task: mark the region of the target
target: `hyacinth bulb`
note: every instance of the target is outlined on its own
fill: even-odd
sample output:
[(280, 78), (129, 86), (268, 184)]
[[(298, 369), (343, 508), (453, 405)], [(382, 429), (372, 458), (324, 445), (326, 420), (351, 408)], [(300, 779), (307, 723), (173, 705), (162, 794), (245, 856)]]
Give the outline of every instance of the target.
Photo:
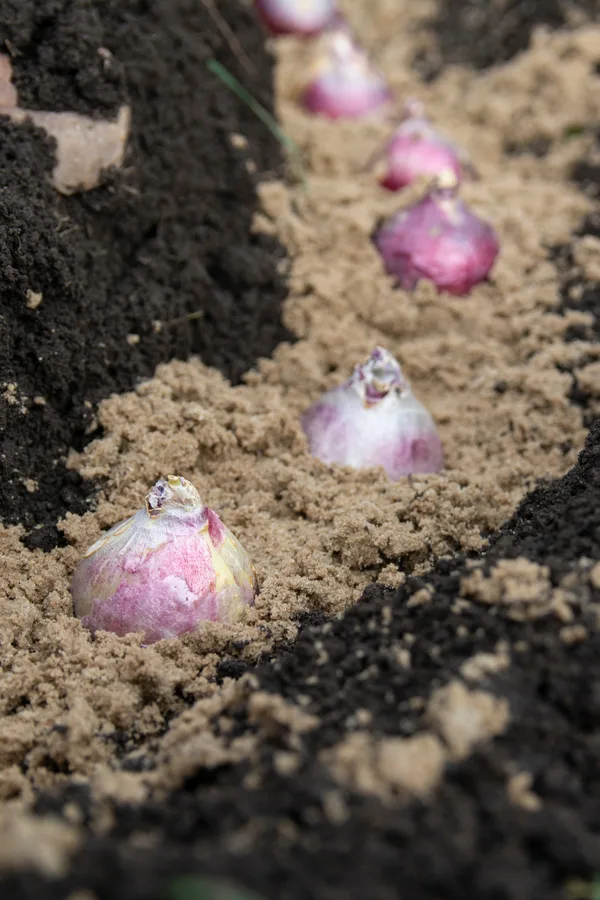
[(410, 474), (439, 472), (443, 466), (443, 452), (439, 436), (431, 415), (413, 395), (396, 359), (385, 349), (377, 346), (366, 363), (356, 366), (350, 378), (340, 386), (327, 392), (306, 411), (301, 421), (312, 454), (326, 464), (336, 463), (359, 469), (382, 466), (391, 480), (397, 480)]
[(384, 76), (370, 60), (364, 50), (358, 46), (345, 26), (341, 24), (325, 33), (321, 39), (320, 53), (302, 97), (302, 104), (307, 111), (333, 119), (344, 118), (360, 118), (375, 112), (390, 101), (392, 96)]
[(435, 179), (433, 187), (427, 196), (415, 205), (398, 213), (382, 225), (375, 236), (375, 243), (382, 257), (387, 273), (395, 277), (397, 285), (411, 291), (422, 277), (432, 281), (438, 289), (462, 297), (488, 276), (499, 251), (499, 244), (494, 230), (491, 225), (476, 216), (457, 195), (457, 179), (454, 173), (448, 170)]
[(336, 17), (336, 7), (335, 0), (255, 0), (255, 7), (263, 23), (272, 34), (277, 36), (284, 35), (311, 36), (319, 33), (329, 25)]
[(237, 539), (223, 524), (216, 513), (204, 505), (192, 484), (180, 476), (169, 476), (158, 481), (146, 497), (145, 507), (126, 520), (116, 525), (90, 547), (75, 571), (71, 586), (75, 613), (92, 632), (103, 629), (120, 635), (143, 631), (145, 644), (190, 632), (206, 621), (236, 622), (247, 605), (253, 603), (257, 585), (255, 573), (247, 554)]
[(381, 154), (385, 159), (387, 172), (380, 181), (381, 185), (391, 191), (398, 191), (421, 178), (431, 179), (445, 171), (453, 171), (458, 183), (463, 178), (466, 169), (472, 175), (473, 169), (469, 164), (461, 163), (461, 155), (454, 145), (440, 134), (425, 115), (423, 106), (418, 100), (410, 100), (405, 107), (403, 120)]

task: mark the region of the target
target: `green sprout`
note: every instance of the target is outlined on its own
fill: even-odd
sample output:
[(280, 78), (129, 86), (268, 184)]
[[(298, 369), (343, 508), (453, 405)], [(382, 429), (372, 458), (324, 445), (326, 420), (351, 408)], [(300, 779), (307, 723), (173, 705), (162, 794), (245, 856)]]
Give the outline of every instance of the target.
[(566, 139), (568, 139), (580, 136), (584, 134), (585, 130), (583, 126), (578, 124), (575, 124), (568, 126), (564, 129), (563, 136)]
[(577, 879), (570, 880), (565, 886), (565, 891), (569, 900), (600, 900), (600, 877), (596, 876), (593, 881), (588, 881)]
[(224, 880), (206, 876), (189, 875), (175, 878), (166, 886), (166, 900), (264, 900), (255, 893)]
[(293, 162), (304, 190), (308, 194), (308, 188), (302, 163), (300, 150), (296, 144), (282, 129), (273, 115), (253, 97), (228, 69), (212, 57), (207, 62), (208, 69), (228, 87), (238, 98), (242, 100), (286, 150), (291, 161)]
[(161, 323), (163, 326), (167, 327), (184, 323), (191, 321), (200, 319), (204, 317), (204, 310), (198, 310), (181, 316)]

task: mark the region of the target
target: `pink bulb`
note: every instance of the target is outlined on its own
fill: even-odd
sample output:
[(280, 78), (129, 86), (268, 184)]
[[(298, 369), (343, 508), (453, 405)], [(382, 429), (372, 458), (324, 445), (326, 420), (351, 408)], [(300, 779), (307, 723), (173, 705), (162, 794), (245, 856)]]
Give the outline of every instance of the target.
[(427, 196), (415, 205), (395, 215), (381, 227), (375, 237), (375, 243), (383, 259), (387, 273), (396, 277), (396, 284), (408, 290), (413, 289), (421, 278), (429, 279), (442, 291), (461, 296), (468, 294), (474, 286), (484, 280), (490, 272), (499, 251), (498, 239), (491, 225), (474, 215), (457, 196), (457, 177), (451, 170), (438, 177), (433, 188)]
[(237, 621), (246, 605), (252, 604), (256, 588), (256, 576), (247, 554), (234, 536), (223, 524), (215, 512), (203, 505), (195, 488), (186, 480), (176, 475), (158, 481), (146, 498), (145, 508), (112, 528), (89, 549), (75, 571), (71, 586), (75, 613), (92, 632), (103, 629), (120, 635), (142, 631), (146, 643), (193, 631), (204, 621)]
[(336, 463), (359, 469), (382, 466), (392, 481), (411, 474), (438, 472), (443, 466), (443, 452), (435, 424), (425, 407), (414, 397), (397, 361), (383, 348), (377, 346), (366, 363), (356, 366), (352, 375), (344, 384), (326, 393), (307, 410), (301, 421), (312, 454), (326, 464)]
[(255, 7), (261, 19), (270, 32), (274, 35), (285, 35), (292, 34), (302, 36), (311, 36), (319, 33), (332, 22), (336, 14), (335, 0), (255, 0)]
[(449, 170), (453, 172), (459, 182), (464, 174), (457, 149), (439, 133), (425, 116), (422, 105), (417, 101), (411, 101), (406, 105), (404, 119), (383, 151), (388, 171), (380, 183), (389, 190), (397, 191), (423, 177), (431, 179), (442, 172)]
[(341, 25), (325, 33), (321, 40), (321, 53), (313, 70), (312, 77), (304, 91), (301, 103), (307, 111), (333, 119), (342, 118), (360, 118), (374, 112), (391, 100), (392, 94), (382, 73), (369, 59), (367, 55), (354, 41), (345, 26)]

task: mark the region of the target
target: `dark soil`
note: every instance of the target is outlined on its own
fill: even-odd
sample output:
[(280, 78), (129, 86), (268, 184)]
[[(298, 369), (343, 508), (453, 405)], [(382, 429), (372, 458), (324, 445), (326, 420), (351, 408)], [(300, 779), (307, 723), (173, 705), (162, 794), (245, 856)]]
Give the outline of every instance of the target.
[(573, 178), (582, 190), (595, 200), (600, 200), (600, 163), (598, 158), (598, 154), (600, 150), (600, 130), (596, 130), (596, 147), (595, 152), (591, 153), (585, 158), (579, 161), (573, 168)]
[(429, 24), (436, 37), (436, 48), (429, 53), (415, 60), (415, 65), (420, 74), (427, 78), (434, 78), (447, 64), (461, 64), (483, 69), (505, 62), (529, 47), (533, 30), (539, 26), (554, 29), (579, 21), (584, 17), (594, 20), (600, 13), (599, 0), (501, 0), (494, 2), (487, 0), (445, 0), (439, 6), (435, 17)]
[[(0, 119), (0, 380), (5, 385), (0, 392), (0, 428), (4, 436), (0, 461), (0, 520), (33, 528), (27, 543), (48, 548), (58, 539), (53, 523), (68, 510), (83, 512), (95, 489), (65, 470), (64, 459), (69, 447), (81, 448), (93, 433), (95, 404), (110, 393), (130, 389), (139, 379), (151, 376), (158, 362), (195, 353), (234, 381), (288, 336), (278, 312), (286, 288), (275, 267), (285, 254), (277, 242), (250, 234), (258, 178), (281, 170), (280, 147), (258, 120), (205, 66), (214, 56), (266, 106), (272, 106), (272, 61), (264, 52), (262, 34), (251, 12), (233, 2), (219, 4), (220, 13), (234, 30), (246, 56), (233, 51), (200, 0), (167, 0), (150, 4), (140, 0), (4, 0), (0, 4), (0, 43), (10, 50), (23, 106), (112, 115), (122, 101), (133, 108), (133, 129), (123, 172), (108, 174), (102, 188), (65, 200), (48, 185), (54, 150), (41, 132)], [(27, 290), (44, 295), (38, 309), (27, 309)], [(235, 149), (230, 135), (241, 134), (249, 141), (247, 149)]]
[[(562, 306), (563, 310), (574, 309), (590, 314), (593, 318), (590, 324), (578, 324), (570, 327), (566, 335), (568, 340), (598, 340), (600, 336), (600, 284), (586, 281), (575, 262), (571, 244), (556, 249), (553, 255), (555, 263), (563, 273)], [(595, 212), (586, 219), (579, 231), (579, 235), (600, 236), (600, 212)], [(586, 407), (590, 398), (575, 385), (571, 399)]]
[[(555, 248), (552, 254), (553, 259), (562, 275), (561, 305), (564, 310), (575, 309), (590, 314), (593, 321), (588, 325), (571, 326), (566, 334), (567, 340), (600, 340), (600, 283), (587, 281), (575, 261), (572, 245)], [(600, 167), (595, 161), (598, 150), (595, 148), (591, 158), (584, 158), (573, 167), (572, 176), (576, 184), (594, 201), (600, 200)], [(600, 238), (600, 209), (595, 209), (583, 222), (577, 233), (578, 237), (588, 235)], [(584, 407), (589, 405), (590, 396), (581, 389), (575, 375), (571, 399)], [(600, 137), (596, 145), (600, 148)]]

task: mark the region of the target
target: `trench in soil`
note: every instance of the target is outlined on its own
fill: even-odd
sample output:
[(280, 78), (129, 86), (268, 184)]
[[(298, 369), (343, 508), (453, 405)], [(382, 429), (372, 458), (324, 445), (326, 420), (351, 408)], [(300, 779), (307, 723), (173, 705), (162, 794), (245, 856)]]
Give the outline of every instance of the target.
[[(596, 428), (578, 468), (556, 483), (574, 464), (598, 405), (597, 286), (594, 220), (593, 191), (582, 192), (573, 175), (593, 170), (593, 123), (598, 122), (597, 28), (587, 25), (536, 37), (526, 53), (482, 75), (463, 68), (444, 69), (434, 83), (420, 84), (413, 67), (415, 55), (433, 40), (422, 12), (380, 1), (370, 11), (349, 3), (351, 19), (387, 72), (398, 96), (420, 95), (435, 121), (471, 152), (483, 176), (463, 191), (469, 203), (498, 227), (503, 252), (491, 279), (465, 300), (448, 299), (422, 284), (413, 295), (392, 291), (369, 239), (375, 220), (397, 209), (399, 200), (379, 192), (361, 166), (386, 133), (382, 124), (332, 124), (306, 118), (294, 105), (295, 80), (310, 50), (286, 40), (277, 45), (278, 115), (305, 158), (309, 192), (280, 179), (261, 184), (247, 252), (263, 254), (269, 324), (283, 292), (272, 266), (273, 248), (282, 244), (291, 262), (276, 342), (250, 351), (223, 326), (222, 372), (235, 381), (260, 356), (255, 368), (233, 387), (199, 345), (150, 347), (144, 362), (90, 400), (151, 374), (157, 359), (199, 350), (202, 360), (170, 362), (132, 392), (116, 394), (100, 405), (93, 442), (79, 441), (62, 465), (78, 499), (84, 483), (100, 489), (88, 514), (67, 499), (48, 506), (48, 523), (64, 505), (74, 510), (57, 525), (64, 544), (46, 553), (26, 547), (18, 525), (2, 531), (5, 583), (2, 784), (6, 807), (27, 836), (34, 827), (58, 868), (52, 873), (17, 840), (13, 856), (43, 873), (7, 876), (9, 896), (26, 896), (40, 884), (48, 897), (85, 887), (100, 896), (162, 897), (161, 879), (191, 869), (230, 872), (268, 897), (407, 896), (561, 896), (569, 876), (588, 876), (598, 862), (594, 805), (597, 626)], [(80, 555), (99, 532), (135, 510), (148, 486), (167, 469), (189, 477), (251, 552), (263, 584), (259, 602), (241, 627), (219, 627), (146, 649), (134, 638), (89, 637), (72, 616), (67, 582)], [(300, 411), (379, 343), (395, 353), (440, 427), (447, 460), (445, 473), (390, 485), (379, 473), (329, 470), (308, 457), (297, 422)], [(38, 135), (18, 132), (16, 142), (45, 160)], [(215, 321), (233, 302), (215, 290), (212, 300)], [(550, 484), (520, 502), (542, 479)]]

